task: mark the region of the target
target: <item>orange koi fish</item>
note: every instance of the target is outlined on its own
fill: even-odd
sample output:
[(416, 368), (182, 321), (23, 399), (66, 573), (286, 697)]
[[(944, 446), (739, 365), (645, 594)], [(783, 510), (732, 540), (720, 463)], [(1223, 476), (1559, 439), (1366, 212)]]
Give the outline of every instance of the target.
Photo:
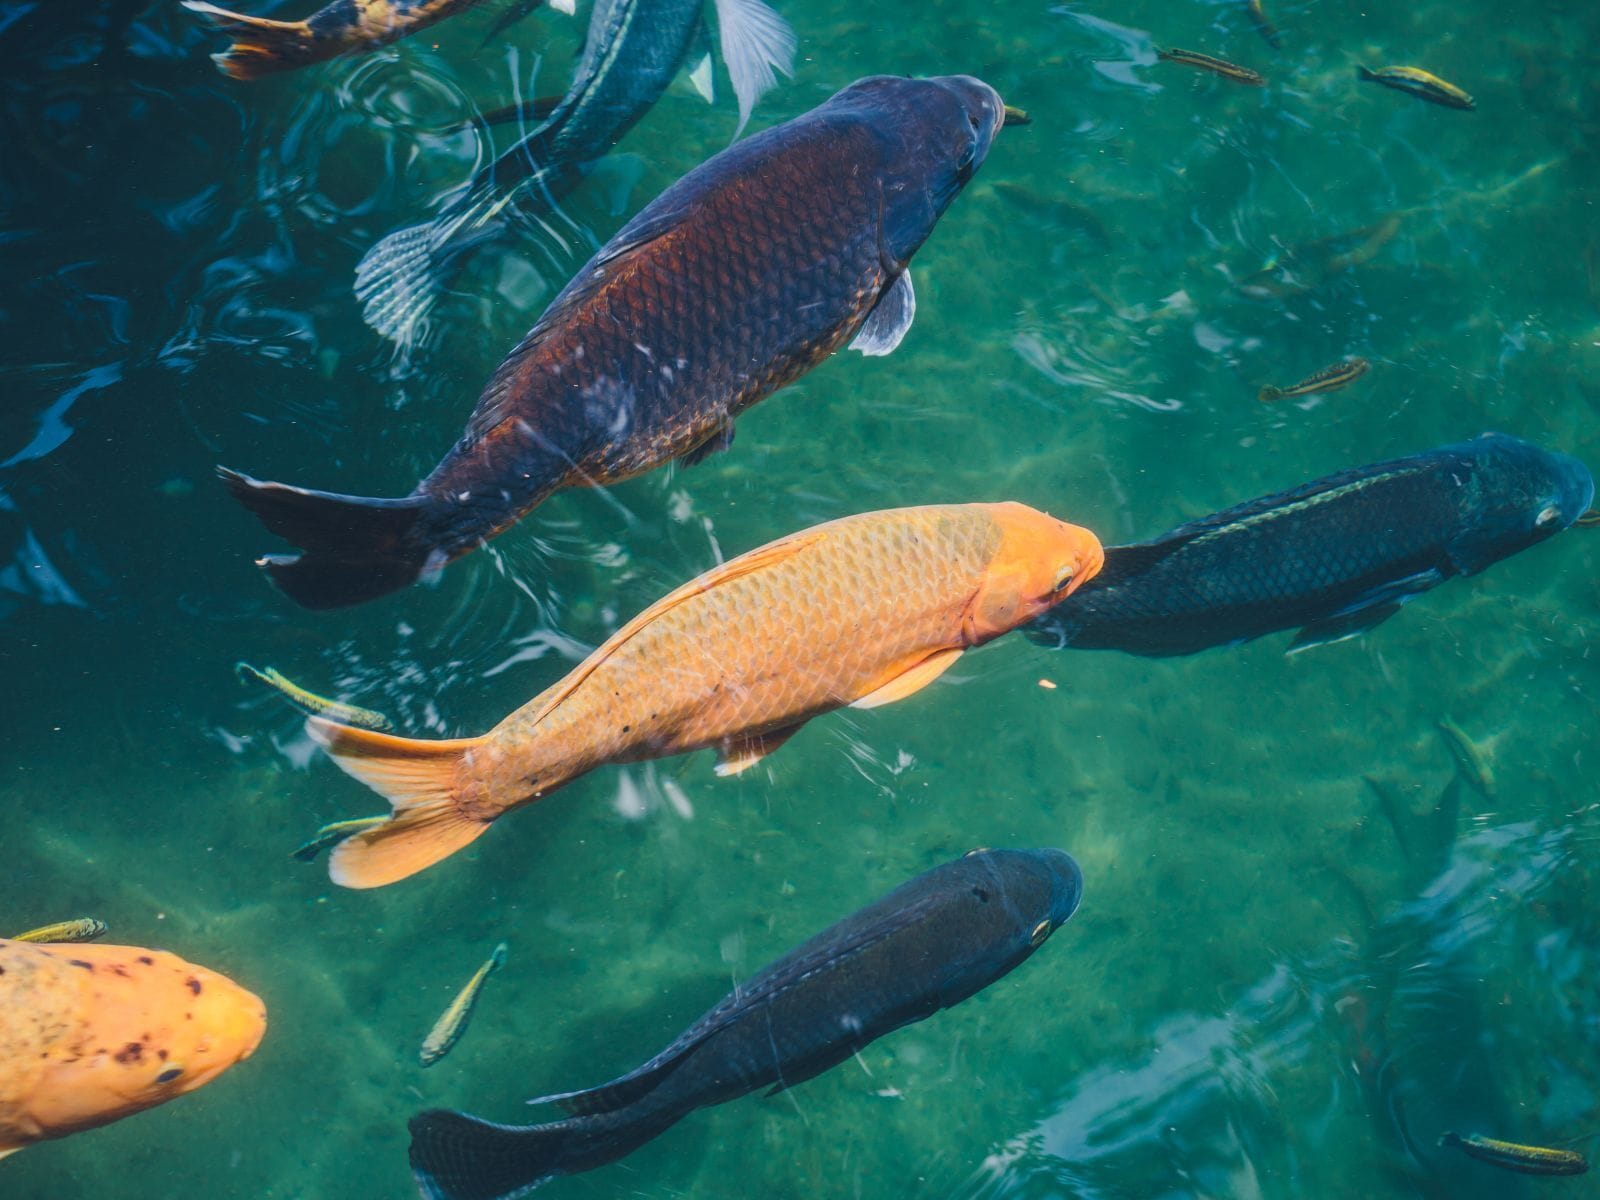
[(237, 80), (253, 80), (264, 75), (325, 61), (343, 54), (375, 49), (421, 30), (478, 4), (481, 0), (335, 0), (302, 21), (284, 21), (251, 16), (224, 9), (203, 0), (182, 0), (183, 6), (235, 39), (226, 51), (211, 55), (219, 70)]
[(344, 887), (383, 886), (416, 873), (472, 842), (504, 813), (543, 798), (600, 765), (647, 760), (713, 746), (718, 752), (717, 775), (737, 775), (774, 751), (814, 716), (848, 705), (866, 709), (904, 698), (934, 681), (968, 648), (986, 643), (1056, 604), (1100, 570), (1104, 553), (1095, 535), (1015, 502), (908, 508), (864, 513), (803, 530), (731, 560), (672, 592), (626, 624), (566, 677), (478, 737), (438, 741), (408, 739), (311, 717), (306, 728), (341, 768), (391, 801), (391, 819), (343, 840), (331, 854), (330, 877)]
[(266, 1026), (262, 1001), (229, 979), (163, 951), (111, 945), (36, 944), (0, 938), (0, 1159), (30, 1144), (110, 1123), (199, 1088), (255, 1051)]

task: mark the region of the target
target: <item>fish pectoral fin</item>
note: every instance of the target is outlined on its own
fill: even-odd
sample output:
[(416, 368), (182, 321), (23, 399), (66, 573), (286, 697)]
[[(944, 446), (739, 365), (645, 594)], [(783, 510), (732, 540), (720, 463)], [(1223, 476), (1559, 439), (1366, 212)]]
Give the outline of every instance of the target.
[(1315, 646), (1331, 644), (1355, 637), (1377, 626), (1400, 610), (1404, 603), (1444, 581), (1446, 574), (1437, 568), (1429, 568), (1378, 586), (1359, 599), (1321, 620), (1310, 623), (1301, 629), (1286, 651), (1292, 654)]
[(910, 274), (908, 270), (901, 273), (879, 299), (848, 346), (867, 356), (884, 356), (896, 349), (912, 325), (916, 307), (915, 295)]
[(1389, 602), (1366, 607), (1341, 615), (1310, 623), (1302, 628), (1286, 650), (1288, 655), (1318, 646), (1329, 645), (1354, 638), (1380, 624), (1400, 610), (1400, 602)]
[(706, 22), (702, 16), (693, 37), (688, 58), (690, 66), (687, 74), (689, 81), (699, 95), (709, 104), (715, 104), (715, 86), (710, 33)]
[(715, 772), (718, 777), (729, 777), (737, 775), (752, 767), (779, 748), (802, 727), (804, 722), (729, 741), (720, 746)]
[(725, 421), (705, 440), (679, 457), (679, 461), (686, 467), (695, 466), (714, 453), (726, 450), (733, 444), (735, 433), (734, 423), (731, 419)]
[(794, 31), (785, 20), (762, 0), (715, 0), (722, 54), (739, 104), (740, 116), (733, 140), (742, 132), (759, 97), (776, 84), (775, 70), (792, 77), (797, 40)]
[(852, 702), (850, 708), (870, 709), (904, 699), (929, 685), (953, 665), (963, 653), (962, 648), (950, 648), (935, 652), (903, 672)]

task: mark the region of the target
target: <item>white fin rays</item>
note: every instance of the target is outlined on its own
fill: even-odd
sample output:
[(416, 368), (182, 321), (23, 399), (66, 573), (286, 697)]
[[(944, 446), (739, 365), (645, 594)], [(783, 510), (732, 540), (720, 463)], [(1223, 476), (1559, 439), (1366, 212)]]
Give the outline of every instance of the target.
[(776, 71), (792, 77), (797, 38), (789, 24), (762, 0), (715, 0), (722, 53), (740, 107), (740, 116), (733, 140), (740, 136), (760, 96), (776, 84)]
[(910, 274), (908, 270), (901, 273), (890, 287), (880, 298), (848, 346), (867, 356), (881, 356), (889, 354), (898, 347), (913, 323), (916, 306), (916, 300)]

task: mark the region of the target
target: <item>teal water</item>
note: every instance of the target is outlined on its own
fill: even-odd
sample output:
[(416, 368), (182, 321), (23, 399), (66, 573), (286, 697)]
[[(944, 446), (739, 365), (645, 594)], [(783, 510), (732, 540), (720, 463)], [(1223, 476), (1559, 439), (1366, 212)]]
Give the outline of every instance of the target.
[[(861, 1058), (789, 1093), (700, 1112), (617, 1166), (550, 1185), (548, 1195), (962, 1197), (1453, 1197), (1514, 1195), (1521, 1180), (1402, 1145), (1422, 1125), (1550, 1143), (1594, 1133), (1600, 1101), (1593, 749), (1600, 671), (1590, 647), (1600, 543), (1581, 528), (1426, 597), (1366, 638), (1287, 659), (1284, 636), (1170, 662), (1049, 650), (1003, 638), (906, 703), (821, 718), (757, 771), (718, 781), (708, 754), (594, 773), (419, 878), (371, 894), (343, 891), (287, 853), (322, 822), (380, 811), (379, 800), (317, 756), (288, 708), (233, 679), (241, 657), (392, 717), (416, 736), (477, 733), (539, 691), (641, 607), (719, 560), (800, 527), (870, 507), (1017, 498), (1122, 541), (1334, 470), (1500, 429), (1600, 464), (1597, 11), (1585, 4), (1272, 4), (1284, 48), (1272, 52), (1236, 4), (781, 3), (801, 40), (799, 70), (758, 107), (757, 127), (800, 113), (863, 73), (974, 72), (1026, 109), (916, 259), (918, 322), (892, 357), (840, 356), (743, 416), (732, 452), (595, 493), (565, 493), (439, 581), (350, 612), (305, 614), (272, 592), (249, 561), (275, 544), (210, 478), (214, 462), (312, 487), (401, 494), (454, 440), (483, 380), (598, 240), (731, 136), (735, 111), (676, 84), (619, 149), (630, 156), (571, 196), (562, 235), (474, 263), (418, 357), (399, 365), (364, 325), (349, 289), (354, 263), (377, 236), (423, 217), (489, 150), (459, 119), (506, 102), (540, 55), (537, 92), (561, 88), (582, 25), (542, 12), (480, 51), (491, 8), (379, 53), (245, 86), (219, 77), (204, 56), (220, 44), (169, 5), (0, 6), (0, 313), (0, 662), (6, 690), (0, 910), (7, 930), (92, 913), (126, 944), (162, 946), (231, 975), (265, 998), (271, 1025), (257, 1056), (190, 1098), (0, 1163), (4, 1197), (407, 1197), (405, 1117), (434, 1104), (524, 1122), (524, 1097), (597, 1083), (646, 1059), (741, 977), (905, 879), (975, 845), (1060, 845), (1084, 867), (1083, 909), (1032, 961), (974, 1000), (874, 1044)], [(1448, 787), (1454, 765), (1434, 723), (1449, 715), (1487, 748), (1498, 793), (1463, 792), (1454, 839), (1407, 858), (1365, 775), (1393, 786), (1419, 815)], [(511, 947), (457, 1050), (424, 1073), (416, 1047), (462, 981), (500, 939)], [(1357, 62), (1420, 64), (1474, 93), (1477, 112), (1458, 113), (1354, 80)], [(1354, 353), (1374, 369), (1346, 392), (1267, 408), (1254, 395)], [(1153, 58), (1172, 43), (1253, 65), (1270, 85), (1250, 90)], [(1274, 295), (1249, 296), (1235, 284), (1276, 263)], [(1352, 243), (1370, 254), (1342, 271), (1328, 260)]]

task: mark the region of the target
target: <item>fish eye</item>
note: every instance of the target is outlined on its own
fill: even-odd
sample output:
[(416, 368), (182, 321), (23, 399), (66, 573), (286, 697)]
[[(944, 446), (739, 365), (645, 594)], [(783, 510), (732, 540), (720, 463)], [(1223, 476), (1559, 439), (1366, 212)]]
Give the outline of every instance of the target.
[(166, 1084), (172, 1082), (184, 1074), (184, 1068), (181, 1066), (169, 1066), (156, 1077), (155, 1083), (160, 1084)]
[(1050, 920), (1043, 920), (1034, 927), (1030, 935), (1030, 946), (1036, 948), (1046, 940), (1052, 931)]
[(1076, 569), (1074, 565), (1068, 564), (1059, 569), (1052, 584), (1052, 592), (1058, 592), (1064, 589), (1075, 577)]
[(1541, 527), (1552, 523), (1559, 519), (1561, 510), (1554, 504), (1547, 506), (1539, 512), (1535, 520), (1535, 524)]

